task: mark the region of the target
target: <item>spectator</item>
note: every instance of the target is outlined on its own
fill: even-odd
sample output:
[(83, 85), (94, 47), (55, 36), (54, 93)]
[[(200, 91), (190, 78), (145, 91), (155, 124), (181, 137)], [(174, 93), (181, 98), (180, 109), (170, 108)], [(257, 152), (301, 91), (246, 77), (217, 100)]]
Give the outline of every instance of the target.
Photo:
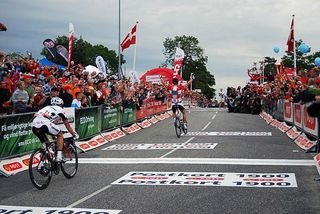
[(33, 107), (37, 110), (39, 110), (41, 107), (40, 102), (45, 96), (42, 91), (42, 87), (36, 87), (35, 90), (35, 94), (33, 100)]
[(72, 90), (72, 86), (70, 85), (65, 85), (63, 89), (63, 90), (60, 91), (60, 95), (59, 96), (64, 102), (64, 107), (71, 107), (72, 101), (73, 101)]
[(47, 95), (44, 97), (42, 99), (39, 103), (41, 107), (42, 106), (43, 107), (51, 105), (51, 102), (52, 98), (58, 97), (59, 93), (59, 89), (56, 87), (52, 87), (51, 90), (50, 96), (47, 96)]
[(80, 92), (78, 92), (76, 93), (76, 97), (77, 98), (73, 99), (71, 106), (72, 107), (76, 108), (77, 109), (81, 108), (82, 106), (82, 101), (81, 103), (83, 96), (84, 95)]
[(10, 100), (11, 94), (9, 90), (7, 89), (6, 84), (4, 81), (2, 81), (0, 87), (0, 113), (5, 113), (6, 111), (5, 107), (4, 109), (4, 104), (5, 104)]
[(17, 84), (17, 88), (14, 92), (12, 96), (12, 98), (13, 110), (17, 113), (24, 113), (29, 111), (30, 110), (30, 106), (28, 104), (29, 100), (29, 96), (27, 92), (27, 91), (24, 90), (25, 88), (24, 82), (20, 81)]
[(48, 83), (43, 86), (43, 92), (45, 95), (49, 95), (51, 91), (51, 90), (55, 85), (55, 77), (51, 75), (49, 77), (48, 75), (47, 82)]

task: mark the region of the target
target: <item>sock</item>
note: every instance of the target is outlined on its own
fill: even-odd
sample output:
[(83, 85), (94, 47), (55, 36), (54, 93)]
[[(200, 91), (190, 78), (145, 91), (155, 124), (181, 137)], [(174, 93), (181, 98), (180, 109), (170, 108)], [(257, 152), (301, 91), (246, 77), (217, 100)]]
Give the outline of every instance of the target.
[(62, 159), (62, 151), (58, 150), (57, 153), (56, 161), (57, 159), (57, 161), (61, 161)]

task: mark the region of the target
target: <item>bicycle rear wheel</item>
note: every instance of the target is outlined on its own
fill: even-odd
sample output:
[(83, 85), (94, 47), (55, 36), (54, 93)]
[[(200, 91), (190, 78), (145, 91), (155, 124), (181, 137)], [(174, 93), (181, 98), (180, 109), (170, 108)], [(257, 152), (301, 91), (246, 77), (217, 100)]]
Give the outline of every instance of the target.
[(76, 174), (78, 169), (78, 157), (76, 149), (72, 144), (69, 144), (64, 150), (65, 161), (61, 162), (61, 169), (65, 177), (69, 179), (73, 178)]
[(52, 174), (52, 164), (45, 150), (40, 148), (40, 149), (35, 150), (31, 155), (29, 162), (29, 175), (32, 183), (37, 189), (42, 190), (46, 188), (49, 184), (51, 180)]
[(178, 138), (182, 137), (181, 136), (181, 132), (182, 126), (181, 128), (182, 125), (180, 120), (179, 117), (176, 117), (174, 125), (175, 127), (175, 131)]

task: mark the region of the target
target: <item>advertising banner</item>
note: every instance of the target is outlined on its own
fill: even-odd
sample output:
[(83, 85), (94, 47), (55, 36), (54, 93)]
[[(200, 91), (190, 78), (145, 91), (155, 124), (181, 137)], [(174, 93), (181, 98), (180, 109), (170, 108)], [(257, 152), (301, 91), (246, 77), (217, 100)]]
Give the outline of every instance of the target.
[(91, 107), (93, 108), (89, 108), (77, 109), (75, 113), (76, 117), (76, 124), (75, 124), (77, 128), (76, 130), (79, 135), (79, 139), (84, 139), (90, 137), (91, 137), (99, 133), (100, 123), (99, 111), (99, 107)]
[(143, 106), (141, 107), (140, 108), (140, 109), (136, 111), (136, 119), (139, 120), (145, 118), (147, 115), (147, 108)]
[(121, 121), (123, 125), (135, 123), (136, 121), (136, 107), (134, 103), (133, 103), (131, 104), (130, 104), (123, 109), (122, 120), (123, 121)]
[(5, 158), (19, 154), (21, 154), (32, 151), (36, 149), (41, 147), (40, 142), (36, 136), (32, 133), (31, 126), (32, 119), (34, 114), (30, 112), (30, 114), (15, 115), (1, 118), (0, 123), (0, 159)]
[(305, 131), (306, 132), (312, 135), (317, 136), (318, 134), (318, 122), (317, 118), (313, 117), (310, 117), (307, 111), (307, 109), (310, 104), (305, 104), (303, 110), (303, 128)]
[(119, 106), (115, 106), (111, 108), (103, 107), (102, 110), (102, 122), (101, 126), (102, 131), (114, 128), (120, 125), (120, 108)]
[(283, 113), (284, 119), (285, 121), (291, 123), (293, 123), (293, 106), (291, 102), (285, 101), (284, 104), (284, 115)]
[(303, 119), (303, 113), (304, 105), (298, 104), (294, 104), (294, 125), (302, 129), (303, 127), (303, 122), (302, 117)]

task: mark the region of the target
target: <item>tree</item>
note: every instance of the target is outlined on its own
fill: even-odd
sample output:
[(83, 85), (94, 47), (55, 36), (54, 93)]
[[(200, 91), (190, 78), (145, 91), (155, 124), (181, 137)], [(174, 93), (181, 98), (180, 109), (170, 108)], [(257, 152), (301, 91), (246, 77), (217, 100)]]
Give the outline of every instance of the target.
[(208, 56), (204, 56), (204, 49), (199, 46), (199, 42), (196, 37), (183, 35), (184, 36), (177, 36), (173, 39), (167, 37), (163, 43), (164, 46), (163, 53), (166, 59), (162, 66), (163, 67), (173, 66), (175, 51), (175, 47), (179, 47), (184, 50), (185, 56), (182, 68), (182, 76), (185, 80), (189, 80), (191, 73), (194, 73), (196, 78), (193, 82), (193, 88), (201, 89), (203, 93), (206, 97), (210, 99), (214, 97), (215, 93), (215, 89), (213, 87), (215, 84), (215, 80), (214, 76), (208, 71), (206, 65), (208, 60)]
[[(297, 66), (297, 70), (301, 70), (305, 69), (309, 70), (313, 68), (314, 66), (314, 60), (319, 54), (319, 52), (318, 52), (311, 54), (311, 49), (310, 47), (308, 53), (304, 54), (299, 51), (299, 47), (303, 42), (301, 39), (297, 41), (295, 41), (296, 51), (296, 56), (297, 62), (296, 60)], [(286, 54), (282, 57), (282, 60), (284, 67), (294, 68), (294, 56), (293, 51), (289, 53), (286, 50)]]
[[(95, 60), (97, 56), (103, 56), (104, 60), (108, 62), (108, 68), (113, 71), (117, 73), (118, 65), (118, 56), (114, 50), (110, 50), (106, 47), (100, 44), (93, 45), (86, 41), (80, 36), (80, 39), (74, 38), (74, 41), (72, 53), (72, 60), (75, 64), (90, 65), (95, 65)], [(55, 58), (53, 58), (46, 48), (43, 48), (41, 54), (45, 56), (49, 60), (62, 65), (67, 65), (67, 62), (59, 55)], [(62, 45), (68, 49), (69, 45), (69, 40), (67, 36), (59, 36), (54, 40), (56, 45)], [(121, 64), (126, 61), (122, 60)], [(123, 59), (122, 54), (120, 59)]]

